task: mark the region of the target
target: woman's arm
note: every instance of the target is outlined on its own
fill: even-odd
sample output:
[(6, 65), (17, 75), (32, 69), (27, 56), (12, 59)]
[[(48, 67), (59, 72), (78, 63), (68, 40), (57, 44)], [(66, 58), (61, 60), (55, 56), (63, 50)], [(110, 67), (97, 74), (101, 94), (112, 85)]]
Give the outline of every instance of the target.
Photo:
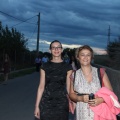
[(72, 72), (72, 70), (70, 70), (67, 72), (66, 83), (67, 92), (69, 95), (70, 85), (70, 79)]
[(40, 81), (37, 93), (36, 101), (35, 105), (35, 109), (34, 113), (35, 117), (40, 118), (40, 112), (39, 108), (40, 100), (41, 100), (44, 89), (45, 83), (45, 71), (41, 69), (40, 72)]
[(104, 87), (106, 87), (112, 91), (113, 91), (111, 84), (107, 75), (106, 72), (104, 72), (103, 79), (102, 78), (104, 85)]
[(83, 102), (87, 103), (89, 99), (88, 95), (84, 95), (80, 96), (77, 95), (73, 88), (73, 80), (71, 80), (70, 85), (70, 89), (69, 96), (72, 101), (77, 102)]

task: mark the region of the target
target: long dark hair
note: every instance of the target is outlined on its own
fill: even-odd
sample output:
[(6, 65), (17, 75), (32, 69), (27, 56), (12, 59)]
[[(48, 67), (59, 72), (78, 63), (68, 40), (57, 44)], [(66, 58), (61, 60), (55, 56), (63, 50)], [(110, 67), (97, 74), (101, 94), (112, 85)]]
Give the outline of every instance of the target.
[[(52, 44), (55, 42), (56, 42), (60, 43), (62, 49), (62, 45), (61, 42), (57, 40), (55, 40), (51, 42), (49, 48), (50, 50), (52, 48)], [(52, 60), (52, 56), (51, 54), (50, 60)], [(62, 54), (61, 57), (62, 59)]]
[(60, 44), (62, 48), (62, 45), (60, 41), (56, 40), (55, 40), (51, 42), (49, 48), (50, 50), (51, 48), (53, 43), (56, 42), (60, 43)]

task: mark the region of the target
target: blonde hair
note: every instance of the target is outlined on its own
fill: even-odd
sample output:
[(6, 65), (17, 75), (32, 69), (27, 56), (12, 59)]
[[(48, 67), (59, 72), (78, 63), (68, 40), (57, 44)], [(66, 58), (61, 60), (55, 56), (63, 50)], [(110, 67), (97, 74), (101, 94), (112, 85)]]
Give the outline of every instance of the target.
[(91, 53), (91, 59), (95, 58), (94, 57), (94, 53), (93, 50), (90, 46), (86, 45), (84, 45), (76, 49), (75, 54), (77, 60), (79, 56), (79, 53), (84, 49), (86, 49), (90, 51)]

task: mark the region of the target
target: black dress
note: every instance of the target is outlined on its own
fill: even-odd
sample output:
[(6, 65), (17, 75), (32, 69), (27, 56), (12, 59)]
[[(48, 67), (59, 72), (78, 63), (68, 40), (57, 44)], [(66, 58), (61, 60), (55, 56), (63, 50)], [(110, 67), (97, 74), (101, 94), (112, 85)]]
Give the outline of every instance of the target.
[(61, 63), (47, 62), (49, 63), (44, 63), (41, 67), (45, 72), (45, 90), (44, 90), (42, 98), (40, 104), (40, 120), (68, 120), (69, 114), (69, 108), (67, 96), (66, 85), (66, 80), (67, 72), (70, 70), (72, 70), (72, 66), (66, 63), (62, 62)]

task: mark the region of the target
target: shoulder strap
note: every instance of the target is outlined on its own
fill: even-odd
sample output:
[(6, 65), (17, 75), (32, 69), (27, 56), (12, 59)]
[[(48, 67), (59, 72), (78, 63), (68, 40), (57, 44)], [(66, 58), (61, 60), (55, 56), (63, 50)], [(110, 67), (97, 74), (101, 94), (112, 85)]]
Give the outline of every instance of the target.
[(75, 70), (74, 75), (74, 79), (75, 81), (76, 72)]
[(76, 75), (76, 71), (74, 71), (74, 76), (73, 83), (74, 83)]
[(100, 82), (101, 87), (104, 86), (103, 79), (103, 77), (105, 69), (103, 68), (98, 68), (97, 71), (98, 71), (98, 75)]
[(100, 72), (100, 68), (97, 69), (98, 75), (98, 79), (99, 77), (101, 88), (102, 86), (102, 78)]
[(74, 73), (74, 76), (72, 77), (73, 87), (74, 85), (76, 75), (76, 71), (72, 72)]

